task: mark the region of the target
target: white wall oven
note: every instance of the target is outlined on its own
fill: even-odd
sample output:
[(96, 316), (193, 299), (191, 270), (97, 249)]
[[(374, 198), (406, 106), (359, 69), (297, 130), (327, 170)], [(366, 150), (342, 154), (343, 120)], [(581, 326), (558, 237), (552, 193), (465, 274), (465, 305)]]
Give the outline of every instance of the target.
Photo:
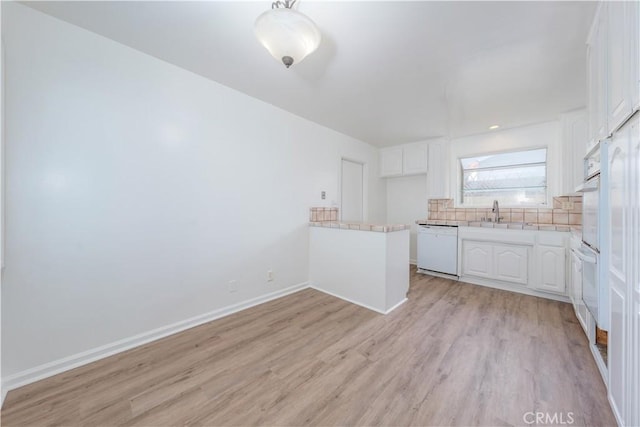
[(607, 166), (608, 140), (604, 140), (591, 149), (585, 158), (585, 180), (580, 190), (583, 194), (583, 216), (582, 245), (577, 255), (583, 262), (582, 274), (583, 278), (583, 284), (582, 299), (594, 318), (599, 329), (608, 330), (609, 324), (608, 297), (609, 293), (607, 275), (608, 238), (606, 233), (608, 197), (607, 190)]

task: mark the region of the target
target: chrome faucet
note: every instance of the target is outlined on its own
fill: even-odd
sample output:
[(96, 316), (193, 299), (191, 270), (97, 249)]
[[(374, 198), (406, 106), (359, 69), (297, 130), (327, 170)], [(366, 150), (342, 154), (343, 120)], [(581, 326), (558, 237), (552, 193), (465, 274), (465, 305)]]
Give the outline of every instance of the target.
[(494, 200), (493, 205), (492, 211), (494, 214), (494, 221), (495, 223), (499, 223), (501, 219), (503, 219), (499, 214), (499, 204), (497, 200)]

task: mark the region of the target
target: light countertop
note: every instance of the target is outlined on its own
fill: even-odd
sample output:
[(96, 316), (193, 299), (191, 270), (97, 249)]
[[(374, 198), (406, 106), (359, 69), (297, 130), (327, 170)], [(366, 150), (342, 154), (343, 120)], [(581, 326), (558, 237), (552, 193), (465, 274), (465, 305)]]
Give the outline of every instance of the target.
[(439, 225), (454, 226), (477, 227), (503, 229), (528, 230), (554, 231), (569, 232), (575, 229), (580, 229), (579, 226), (552, 224), (524, 223), (496, 223), (492, 222), (470, 221), (437, 220), (421, 219), (416, 221), (416, 224), (421, 225)]
[(401, 231), (410, 229), (410, 225), (400, 224), (381, 224), (361, 223), (330, 221), (323, 221), (319, 222), (309, 222), (309, 226), (316, 227), (331, 228), (353, 230), (368, 231), (381, 232), (383, 233)]

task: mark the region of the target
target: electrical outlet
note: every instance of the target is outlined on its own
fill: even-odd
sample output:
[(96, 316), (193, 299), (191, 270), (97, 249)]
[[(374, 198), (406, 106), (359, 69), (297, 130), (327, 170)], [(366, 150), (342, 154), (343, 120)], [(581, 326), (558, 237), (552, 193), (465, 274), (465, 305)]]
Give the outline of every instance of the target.
[(274, 274), (272, 270), (268, 270), (267, 275), (267, 280), (268, 282), (272, 282), (274, 279)]
[(230, 280), (228, 283), (228, 292), (233, 293), (237, 291), (237, 281), (235, 280)]
[(321, 193), (321, 199), (324, 200), (326, 199), (326, 193), (327, 192), (323, 191)]

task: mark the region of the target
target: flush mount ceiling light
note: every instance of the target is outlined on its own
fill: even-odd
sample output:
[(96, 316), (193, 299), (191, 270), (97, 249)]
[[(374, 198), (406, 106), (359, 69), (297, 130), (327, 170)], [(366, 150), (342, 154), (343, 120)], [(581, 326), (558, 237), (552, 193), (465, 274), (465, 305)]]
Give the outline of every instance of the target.
[(277, 61), (282, 61), (287, 68), (302, 61), (308, 55), (317, 49), (321, 40), (321, 34), (314, 22), (305, 15), (293, 9), (297, 0), (285, 0), (272, 2), (272, 9), (261, 14), (256, 20), (254, 27), (256, 36), (261, 43)]
[(494, 130), (499, 128), (501, 126), (497, 125), (493, 125), (489, 127), (490, 130)]

